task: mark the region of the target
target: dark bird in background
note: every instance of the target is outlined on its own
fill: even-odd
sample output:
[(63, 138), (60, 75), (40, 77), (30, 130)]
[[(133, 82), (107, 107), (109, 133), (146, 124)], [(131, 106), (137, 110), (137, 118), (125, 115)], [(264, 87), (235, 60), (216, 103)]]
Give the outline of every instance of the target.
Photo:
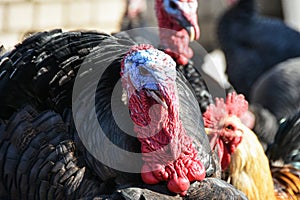
[[(61, 29), (33, 34), (1, 57), (0, 76), (0, 105), (1, 109), (0, 142), (1, 167), (0, 186), (1, 197), (13, 199), (34, 199), (47, 198), (51, 199), (64, 198), (68, 199), (81, 198), (118, 199), (151, 199), (155, 197), (162, 199), (246, 199), (243, 193), (224, 181), (216, 177), (219, 169), (217, 159), (211, 151), (207, 136), (204, 130), (202, 115), (187, 80), (176, 70), (175, 63), (168, 55), (148, 45), (137, 46), (131, 39), (119, 38), (102, 33), (85, 31), (62, 32)], [(119, 154), (109, 149), (113, 145), (127, 152), (140, 153), (134, 161), (128, 154)], [(119, 127), (114, 115), (115, 111), (121, 119), (129, 123), (125, 128), (129, 128), (132, 136)], [(137, 173), (125, 172), (108, 166), (114, 165), (139, 169)], [(159, 124), (162, 126), (158, 133), (152, 136)], [(161, 114), (152, 116), (156, 108)], [(105, 158), (109, 165), (104, 162), (96, 158)], [(159, 152), (148, 155), (155, 150)], [(118, 83), (122, 79), (122, 85)]]
[(274, 18), (269, 18), (258, 15), (255, 0), (233, 0), (232, 6), (220, 18), (217, 30), (217, 34), (221, 49), (222, 49), (225, 55), (227, 68), (226, 71), (229, 80), (238, 93), (244, 94), (247, 100), (249, 100), (251, 88), (261, 75), (274, 67), (275, 65), (288, 59), (300, 56), (300, 33), (289, 27), (281, 21)]
[(270, 162), (276, 195), (277, 195), (278, 199), (295, 199), (295, 200), (300, 198), (300, 111), (298, 110), (293, 114), (283, 120), (280, 125), (273, 144), (269, 146), (266, 152), (270, 160)]
[(291, 115), (300, 108), (300, 58), (293, 58), (295, 59), (290, 59), (275, 66), (270, 70), (265, 73), (256, 81), (251, 90), (250, 96), (250, 100), (253, 104), (257, 104), (262, 106), (270, 111), (276, 118), (279, 122), (283, 118)]
[[(250, 96), (250, 100), (253, 106), (252, 107), (257, 110), (252, 110), (255, 115), (255, 121), (258, 123), (255, 123), (256, 132), (261, 139), (264, 144), (269, 145), (273, 143), (276, 132), (274, 128), (278, 128), (279, 122), (283, 119), (295, 113), (295, 111), (300, 109), (300, 73), (299, 69), (300, 65), (300, 58), (293, 58), (279, 64), (275, 66), (270, 70), (265, 73), (256, 81), (251, 90)], [(263, 112), (267, 114), (264, 116), (258, 116), (257, 112), (258, 113), (263, 113)]]

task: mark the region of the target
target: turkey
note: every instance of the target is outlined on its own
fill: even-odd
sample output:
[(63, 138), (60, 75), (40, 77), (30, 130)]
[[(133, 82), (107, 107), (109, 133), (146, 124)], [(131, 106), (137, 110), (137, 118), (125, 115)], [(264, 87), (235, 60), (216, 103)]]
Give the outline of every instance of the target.
[(217, 32), (219, 42), (221, 48), (224, 52), (226, 59), (226, 63), (227, 67), (226, 71), (230, 83), (231, 83), (238, 93), (244, 94), (247, 100), (249, 100), (251, 87), (260, 76), (278, 64), (290, 58), (299, 57), (300, 55), (300, 33), (284, 24), (282, 21), (271, 18), (262, 17), (257, 14), (255, 3), (255, 0), (234, 0), (231, 8), (222, 15), (219, 21)]
[[(207, 56), (207, 52), (203, 48), (199, 48), (199, 44), (191, 41), (199, 39), (200, 35), (200, 30), (198, 22), (198, 17), (197, 13), (198, 1), (194, 0), (189, 1), (179, 0), (156, 0), (156, 13), (159, 29), (159, 34), (160, 48), (163, 48), (165, 52), (172, 56), (175, 60), (177, 64), (177, 68), (182, 72), (191, 85), (194, 91), (202, 113), (206, 112), (206, 108), (213, 102), (213, 97), (226, 97), (225, 93), (230, 90), (230, 86), (224, 85), (221, 84), (203, 70), (203, 65), (205, 61), (205, 56)], [(213, 65), (208, 67), (214, 67)]]
[[(218, 196), (223, 199), (246, 199), (245, 195), (229, 184), (215, 177), (218, 172), (218, 166), (212, 153), (204, 129), (200, 110), (188, 83), (180, 73), (175, 71), (175, 62), (167, 55), (149, 45), (137, 45), (131, 40), (111, 36), (103, 33), (74, 31), (69, 33), (56, 30), (35, 34), (16, 46), (14, 50), (5, 54), (1, 59), (0, 85), (2, 118), (4, 130), (13, 122), (18, 126), (18, 116), (24, 112), (36, 113), (28, 116), (29, 122), (22, 127), (8, 131), (0, 131), (5, 139), (0, 141), (17, 151), (7, 152), (5, 146), (1, 147), (1, 153), (4, 157), (2, 167), (11, 163), (12, 168), (1, 168), (1, 189), (1, 196), (17, 199), (27, 189), (11, 171), (22, 160), (27, 164), (25, 157), (27, 151), (15, 143), (14, 138), (27, 137), (27, 130), (34, 129), (36, 133), (28, 136), (28, 142), (33, 141), (34, 148), (32, 159), (41, 152), (42, 145), (34, 145), (35, 141), (41, 141), (56, 147), (65, 141), (73, 147), (59, 154), (49, 149), (41, 159), (52, 164), (46, 171), (36, 163), (40, 173), (50, 173), (49, 177), (39, 177), (36, 182), (44, 182), (48, 187), (34, 188), (32, 196), (50, 194), (51, 188), (56, 187), (60, 198), (86, 198), (95, 197), (104, 199), (108, 198), (149, 199), (154, 196), (164, 199), (195, 199)], [(43, 127), (36, 122), (45, 115), (58, 118), (55, 124), (63, 122), (61, 129), (51, 129), (55, 135), (55, 141), (48, 141), (43, 131)], [(54, 166), (68, 165), (68, 161), (58, 164), (65, 153), (69, 152), (74, 156), (71, 171), (62, 176), (61, 180), (51, 180), (58, 172), (50, 168)], [(43, 121), (46, 127), (54, 127), (50, 118)], [(30, 168), (23, 175), (28, 179), (31, 173)], [(31, 106), (34, 111), (21, 109), (25, 106)], [(50, 155), (57, 156), (52, 161), (47, 160)], [(17, 159), (12, 163), (10, 153)], [(54, 184), (61, 183), (62, 190)], [(80, 171), (77, 176), (73, 175), (76, 171)], [(10, 174), (8, 183), (6, 174)], [(88, 190), (80, 194), (81, 189)]]
[(71, 199), (98, 195), (107, 191), (107, 188), (101, 187), (101, 182), (95, 179), (86, 168), (82, 157), (78, 157), (75, 144), (61, 115), (52, 111), (47, 110), (39, 113), (32, 106), (27, 106), (14, 113), (10, 119), (0, 121), (0, 141), (1, 163), (1, 178), (0, 195), (1, 199), (60, 199), (64, 198)]

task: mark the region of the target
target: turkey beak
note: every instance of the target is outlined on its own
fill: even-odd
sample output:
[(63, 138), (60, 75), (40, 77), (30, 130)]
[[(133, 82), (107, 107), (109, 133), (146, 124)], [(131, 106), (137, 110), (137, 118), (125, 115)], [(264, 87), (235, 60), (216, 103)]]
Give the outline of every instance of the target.
[(185, 28), (189, 35), (190, 39), (190, 41), (194, 41), (196, 39), (196, 35), (195, 30), (193, 26), (190, 26)]
[(196, 39), (197, 39), (196, 36), (196, 32), (195, 27), (188, 21), (190, 20), (187, 20), (185, 16), (181, 16), (183, 17), (179, 20), (178, 21), (181, 26), (187, 31), (189, 35), (190, 41), (192, 41)]
[(180, 17), (177, 18), (177, 21), (180, 25), (183, 28), (187, 31), (189, 35), (190, 41), (197, 40), (199, 38), (200, 34), (200, 29), (198, 23), (197, 15), (195, 14), (185, 14), (183, 11), (180, 16)]
[(146, 90), (148, 95), (158, 102), (160, 104), (166, 109), (168, 108), (168, 107), (165, 101), (159, 91), (150, 90)]

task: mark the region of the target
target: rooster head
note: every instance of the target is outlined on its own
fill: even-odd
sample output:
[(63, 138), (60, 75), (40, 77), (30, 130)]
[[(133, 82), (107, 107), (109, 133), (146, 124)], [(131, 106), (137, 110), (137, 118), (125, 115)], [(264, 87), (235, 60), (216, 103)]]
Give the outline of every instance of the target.
[(203, 115), (204, 120), (205, 128), (210, 140), (211, 148), (214, 150), (217, 146), (222, 168), (224, 170), (229, 166), (231, 154), (233, 154), (238, 146), (241, 142), (244, 134), (249, 130), (241, 121), (240, 118), (247, 112), (248, 108), (248, 103), (245, 99), (243, 95), (234, 93), (230, 93), (227, 97), (225, 103), (223, 99), (216, 98), (215, 105), (211, 104)]
[(156, 184), (165, 180), (170, 191), (183, 195), (187, 193), (191, 181), (199, 181), (204, 179), (206, 173), (205, 168), (197, 156), (198, 152), (194, 146), (192, 140), (188, 137), (179, 117), (179, 103), (176, 84), (176, 64), (172, 58), (163, 52), (153, 48), (151, 45), (140, 45), (132, 48), (123, 59), (121, 69), (122, 85), (126, 93), (130, 116), (134, 124), (134, 130), (141, 144), (142, 157), (144, 164), (141, 170), (141, 175), (144, 182), (148, 184)]
[(189, 41), (195, 40), (199, 38), (200, 34), (200, 29), (198, 24), (197, 11), (198, 4), (197, 0), (156, 0), (156, 13), (160, 30), (160, 38), (162, 46), (168, 48), (166, 52), (176, 59), (177, 63), (182, 64), (186, 64), (188, 59), (193, 56), (192, 50), (188, 47)]

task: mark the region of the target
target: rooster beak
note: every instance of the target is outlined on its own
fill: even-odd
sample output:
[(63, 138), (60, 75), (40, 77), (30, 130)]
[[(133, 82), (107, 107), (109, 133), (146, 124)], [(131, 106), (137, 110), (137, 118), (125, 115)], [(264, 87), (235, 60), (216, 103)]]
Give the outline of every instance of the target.
[(148, 95), (150, 96), (160, 104), (166, 109), (168, 108), (168, 107), (165, 101), (159, 91), (150, 90), (146, 90)]

